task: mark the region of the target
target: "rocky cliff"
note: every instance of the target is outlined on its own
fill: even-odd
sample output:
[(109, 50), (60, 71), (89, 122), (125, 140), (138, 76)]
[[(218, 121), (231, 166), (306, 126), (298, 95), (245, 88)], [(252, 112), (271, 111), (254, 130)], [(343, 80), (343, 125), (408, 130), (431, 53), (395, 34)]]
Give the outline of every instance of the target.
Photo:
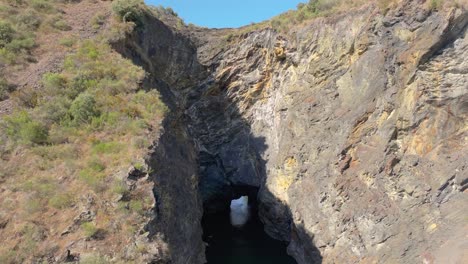
[[(259, 190), (257, 197), (260, 217), (269, 236), (289, 242), (288, 251), (300, 264), (319, 263), (463, 263), (468, 261), (467, 251), (468, 117), (468, 38), (466, 32), (468, 21), (467, 6), (459, 3), (430, 9), (425, 1), (401, 0), (386, 10), (372, 1), (360, 7), (307, 20), (284, 33), (267, 26), (236, 29), (210, 29), (181, 25), (170, 13), (156, 19), (155, 12), (146, 12), (137, 29), (110, 44), (114, 50), (148, 72), (141, 85), (145, 91), (157, 87), (169, 111), (162, 124), (162, 133), (151, 147), (146, 159), (145, 170), (134, 168), (122, 177), (124, 181), (137, 184), (154, 195), (154, 208), (144, 212), (146, 225), (132, 233), (133, 238), (123, 244), (119, 239), (96, 242), (72, 230), (73, 236), (60, 236), (61, 241), (47, 257), (31, 256), (34, 260), (53, 263), (65, 260), (76, 261), (80, 253), (95, 251), (111, 262), (136, 260), (151, 263), (205, 263), (201, 221), (203, 214), (228, 209), (230, 200)], [(36, 239), (50, 243), (58, 233), (53, 228)], [(94, 196), (108, 208), (117, 208), (100, 195)], [(109, 2), (99, 2), (98, 8), (110, 13)], [(41, 73), (31, 79), (40, 88)], [(57, 219), (64, 214), (62, 210), (50, 215)], [(120, 195), (125, 207), (130, 207), (130, 202)], [(0, 232), (5, 228), (10, 222), (0, 222)], [(111, 232), (122, 234), (119, 228), (113, 228)], [(123, 252), (108, 252), (116, 248)]]
[(276, 238), (289, 241), (288, 251), (300, 263), (452, 263), (466, 261), (466, 246), (467, 122), (468, 101), (467, 72), (468, 40), (466, 36), (468, 13), (463, 7), (446, 8), (438, 11), (426, 9), (417, 1), (403, 1), (384, 15), (377, 6), (369, 4), (361, 8), (306, 23), (286, 35), (267, 28), (241, 34), (220, 49), (219, 30), (201, 30), (187, 34), (198, 50), (198, 61), (206, 70), (206, 74), (190, 85), (179, 85), (175, 92), (183, 122), (195, 146), (199, 164), (199, 191), (206, 211), (215, 210), (227, 205), (226, 201), (236, 196), (233, 186), (255, 186), (260, 188), (259, 200), (260, 212), (268, 233)]

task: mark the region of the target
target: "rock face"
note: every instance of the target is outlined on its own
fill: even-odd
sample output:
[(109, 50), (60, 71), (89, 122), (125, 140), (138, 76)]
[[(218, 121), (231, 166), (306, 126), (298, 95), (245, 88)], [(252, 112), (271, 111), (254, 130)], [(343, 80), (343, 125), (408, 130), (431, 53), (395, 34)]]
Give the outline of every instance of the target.
[(467, 201), (466, 193), (468, 170), (468, 38), (466, 34), (468, 12), (461, 7), (434, 11), (425, 10), (417, 1), (402, 1), (399, 6), (383, 15), (376, 6), (371, 5), (327, 18), (318, 18), (285, 36), (268, 29), (243, 34), (220, 50), (202, 38), (217, 38), (219, 30), (201, 30), (189, 36), (172, 31), (156, 21), (126, 49), (121, 47), (121, 51), (147, 67), (153, 78), (148, 82), (158, 85), (173, 111), (166, 124), (166, 133), (149, 162), (154, 167), (155, 193), (157, 202), (156, 217), (150, 228), (165, 235), (172, 250), (170, 263), (203, 263), (200, 220), (203, 209), (208, 212), (225, 208), (236, 195), (234, 186), (259, 186), (260, 215), (270, 236), (290, 242), (288, 252), (300, 263), (454, 263), (467, 261)]
[(150, 239), (147, 243), (158, 246), (150, 263), (204, 263), (205, 259), (204, 252), (205, 248), (202, 238), (201, 220), (203, 212), (202, 204), (198, 191), (198, 169), (197, 154), (193, 141), (188, 134), (182, 112), (183, 97), (178, 90), (191, 85), (205, 74), (205, 69), (198, 62), (196, 56), (196, 50), (188, 38), (174, 31), (152, 16), (147, 16), (145, 22), (145, 27), (137, 30), (123, 42), (114, 43), (114, 48), (127, 57), (131, 58), (135, 63), (144, 67), (149, 74), (144, 85), (147, 89), (158, 88), (165, 102), (169, 107), (171, 111), (164, 122), (164, 131), (158, 141), (150, 152), (146, 162), (151, 169), (150, 177), (155, 186), (153, 191), (155, 200), (154, 216), (147, 226)]

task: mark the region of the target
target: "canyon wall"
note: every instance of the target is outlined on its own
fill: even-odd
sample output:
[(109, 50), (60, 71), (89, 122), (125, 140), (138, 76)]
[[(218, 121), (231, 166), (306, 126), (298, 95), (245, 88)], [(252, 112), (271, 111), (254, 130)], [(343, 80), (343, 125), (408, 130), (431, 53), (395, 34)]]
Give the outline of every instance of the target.
[(260, 214), (270, 235), (290, 242), (289, 251), (300, 263), (326, 262), (405, 263), (420, 261), (441, 263), (466, 257), (463, 252), (466, 247), (466, 210), (467, 142), (468, 80), (466, 59), (468, 51), (466, 32), (468, 13), (463, 8), (448, 8), (437, 12), (425, 9), (416, 1), (404, 1), (384, 15), (376, 6), (368, 5), (362, 8), (326, 18), (318, 18), (285, 36), (268, 29), (242, 34), (221, 51), (207, 55), (206, 50), (217, 50), (210, 42), (199, 45), (199, 59), (213, 70), (210, 76), (189, 93), (186, 113), (190, 133), (196, 142), (203, 165), (200, 174), (202, 196), (205, 201), (225, 199), (231, 185), (260, 186)]
[(260, 188), (259, 198), (260, 216), (269, 235), (290, 242), (288, 252), (300, 263), (451, 263), (466, 260), (466, 204), (467, 164), (468, 66), (467, 11), (461, 7), (433, 11), (422, 8), (418, 1), (403, 1), (384, 15), (379, 8), (372, 5), (308, 22), (285, 35), (268, 28), (240, 34), (228, 43), (220, 30), (200, 29), (179, 32), (154, 20), (116, 49), (147, 69), (150, 74), (145, 85), (157, 87), (172, 111), (165, 123), (165, 132), (148, 159), (155, 185), (156, 206), (154, 219), (148, 228), (154, 236), (161, 236), (168, 244), (166, 263), (202, 263), (204, 259), (200, 222), (202, 213), (225, 209), (235, 195), (234, 186), (252, 186)]
[(151, 149), (146, 159), (146, 164), (150, 169), (149, 178), (154, 184), (153, 192), (155, 201), (152, 220), (147, 224), (148, 238), (147, 244), (152, 245), (153, 250), (151, 263), (205, 263), (205, 246), (202, 240), (202, 234), (201, 220), (203, 212), (202, 203), (198, 190), (198, 152), (191, 137), (188, 133), (183, 111), (185, 96), (183, 90), (188, 89), (204, 77), (205, 69), (196, 59), (196, 49), (188, 38), (175, 31), (151, 15), (146, 15), (145, 20), (145, 26), (137, 29), (125, 39), (113, 44), (115, 49), (138, 65), (142, 66), (148, 74), (143, 85), (145, 89), (158, 89), (164, 102), (169, 107), (169, 112), (163, 123), (163, 130), (160, 137)]

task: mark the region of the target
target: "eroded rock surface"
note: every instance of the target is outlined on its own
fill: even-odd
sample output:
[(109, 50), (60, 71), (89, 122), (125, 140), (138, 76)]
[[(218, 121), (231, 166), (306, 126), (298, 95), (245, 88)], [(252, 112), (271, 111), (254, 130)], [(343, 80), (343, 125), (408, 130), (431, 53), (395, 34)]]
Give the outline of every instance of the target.
[[(289, 252), (301, 263), (323, 262), (328, 263), (410, 263), (449, 260), (466, 261), (466, 193), (467, 157), (468, 67), (466, 61), (468, 50), (467, 34), (468, 12), (460, 7), (437, 12), (424, 10), (416, 1), (405, 1), (384, 15), (373, 5), (328, 18), (319, 18), (285, 37), (269, 29), (244, 34), (211, 59), (199, 57), (213, 72), (186, 93), (185, 110), (188, 128), (200, 154), (200, 190), (207, 210), (217, 210), (213, 202), (229, 198), (229, 190), (231, 185), (248, 185), (261, 187), (259, 199), (262, 220), (266, 223), (266, 229), (273, 237), (290, 241)], [(206, 52), (208, 43), (201, 43), (199, 49)], [(457, 249), (449, 248), (452, 243)]]
[(187, 29), (180, 32), (152, 18), (142, 31), (137, 32), (123, 43), (116, 44), (115, 48), (151, 73), (145, 86), (158, 88), (172, 111), (165, 123), (165, 131), (149, 158), (156, 202), (154, 218), (148, 225), (151, 239), (167, 242), (167, 247), (155, 249), (154, 263), (204, 263), (204, 251), (200, 221), (202, 213), (224, 209), (235, 196), (234, 186), (259, 186), (260, 216), (268, 233), (275, 238), (290, 242), (288, 252), (300, 263), (461, 263), (467, 261), (467, 202), (466, 193), (468, 169), (467, 143), (468, 87), (468, 38), (466, 34), (468, 12), (461, 7), (432, 11), (426, 10), (416, 1), (403, 1), (384, 15), (374, 4), (325, 18), (319, 18), (297, 27), (286, 36), (269, 29), (243, 33), (227, 44), (224, 34), (233, 30)]

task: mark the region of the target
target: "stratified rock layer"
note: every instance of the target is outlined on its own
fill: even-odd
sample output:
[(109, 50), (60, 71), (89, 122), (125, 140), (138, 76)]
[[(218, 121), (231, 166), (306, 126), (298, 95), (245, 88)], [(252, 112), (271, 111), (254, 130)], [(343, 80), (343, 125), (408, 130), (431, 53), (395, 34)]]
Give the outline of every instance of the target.
[(199, 59), (212, 70), (212, 74), (186, 93), (185, 108), (188, 128), (200, 154), (200, 189), (206, 210), (217, 210), (213, 201), (228, 200), (231, 185), (260, 186), (260, 212), (268, 233), (277, 238), (290, 241), (289, 252), (301, 263), (323, 262), (328, 263), (405, 263), (462, 260), (467, 247), (466, 234), (467, 200), (465, 192), (468, 172), (467, 140), (468, 106), (468, 39), (466, 35), (468, 13), (463, 8), (452, 8), (437, 12), (425, 10), (417, 1), (405, 1), (384, 15), (373, 5), (327, 18), (319, 18), (284, 37), (269, 29), (244, 34), (219, 53), (209, 57), (210, 43), (199, 42)]

